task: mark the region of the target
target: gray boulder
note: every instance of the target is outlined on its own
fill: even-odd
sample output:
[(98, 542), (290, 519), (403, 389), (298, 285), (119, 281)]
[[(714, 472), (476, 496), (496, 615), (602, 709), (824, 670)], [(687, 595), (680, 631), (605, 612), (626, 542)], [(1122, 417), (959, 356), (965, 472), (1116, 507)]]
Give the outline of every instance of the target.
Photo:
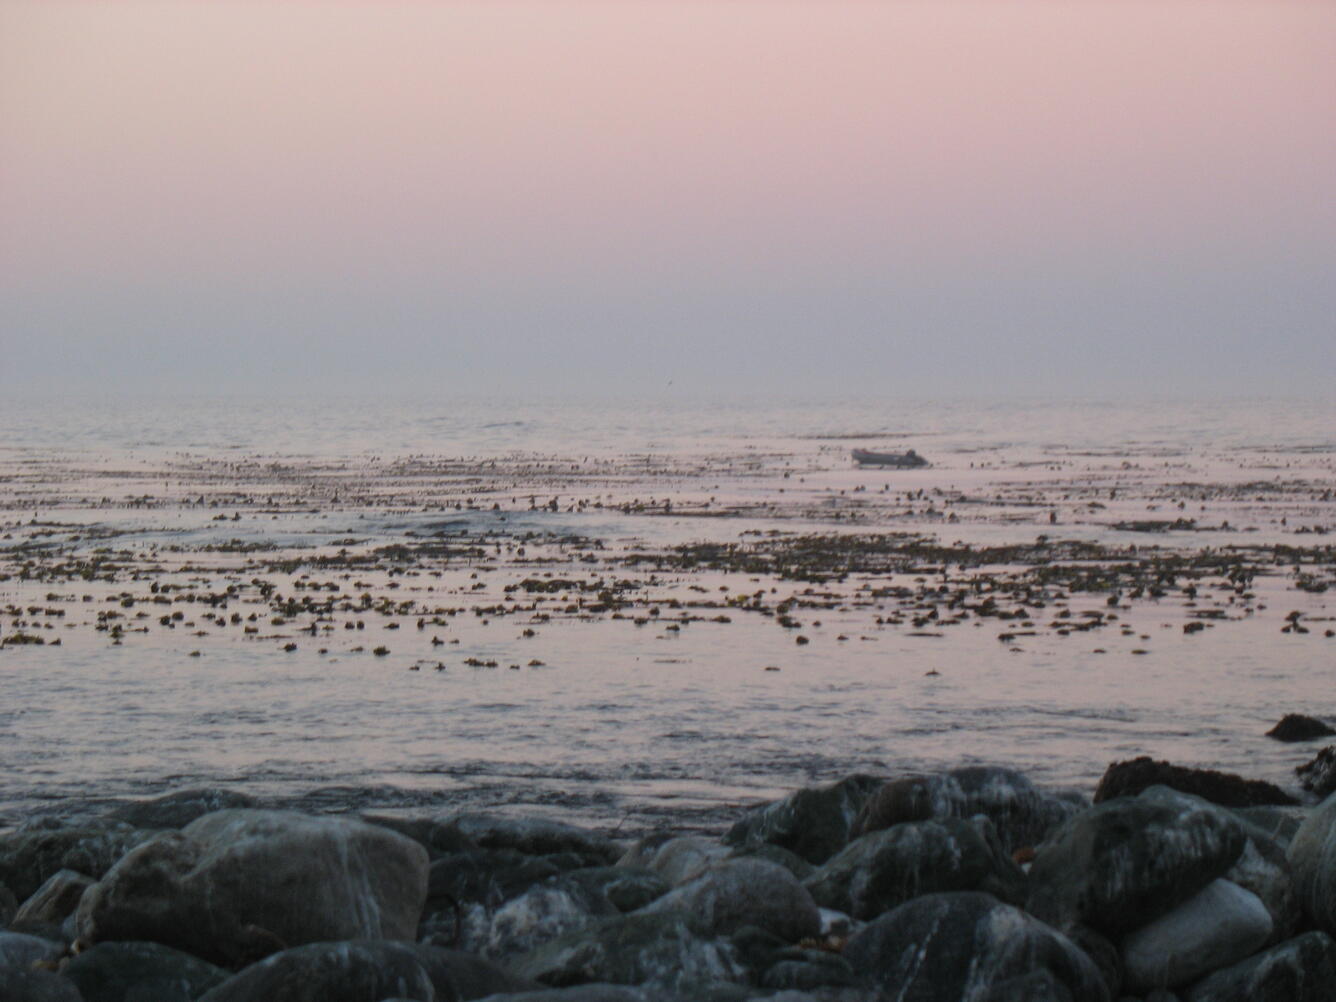
[(1336, 744), (1322, 749), (1308, 762), (1296, 767), (1295, 771), (1304, 789), (1321, 797), (1326, 797), (1336, 790)]
[(40, 818), (0, 836), (0, 882), (9, 887), (19, 901), (29, 898), (52, 876), (64, 868), (96, 879), (100, 878), (128, 851), (148, 838), (149, 834), (121, 822), (101, 820), (70, 823), (50, 818)]
[(1312, 811), (1297, 831), (1287, 850), (1293, 874), (1295, 890), (1302, 911), (1312, 926), (1331, 934), (1336, 934), (1336, 796), (1328, 798)]
[(1257, 896), (1227, 880), (1217, 879), (1197, 894), (1162, 916), (1127, 936), (1122, 946), (1126, 988), (1138, 994), (1157, 988), (1176, 988), (1190, 983), (1217, 969), (1231, 965), (1249, 956), (1264, 945), (1272, 935), (1273, 923), (1267, 908)]
[(634, 847), (616, 863), (619, 867), (638, 866), (646, 868), (660, 876), (670, 886), (676, 886), (697, 876), (711, 864), (727, 858), (730, 854), (730, 850), (716, 841), (699, 836), (687, 835)]
[(81, 899), (76, 919), (79, 937), (88, 943), (115, 940), (147, 940), (171, 946), (226, 966), (265, 955), (290, 945), (339, 939), (413, 939), (427, 888), (427, 854), (419, 844), (385, 829), (344, 818), (315, 818), (289, 812), (242, 810), (219, 811), (196, 820), (180, 832), (164, 832), (129, 853)]
[(188, 954), (156, 943), (140, 942), (117, 942), (99, 944), (79, 954), (64, 967), (63, 976), (76, 986), (85, 1002), (130, 1002), (134, 999), (153, 999), (157, 1002), (193, 1002), (210, 989), (228, 979), (232, 973)]
[(66, 979), (46, 970), (0, 967), (0, 998), (7, 1002), (84, 1002), (78, 990)]
[(422, 1002), (457, 1002), (458, 994), (439, 994), (411, 945), (385, 941), (314, 943), (279, 952), (249, 967), (201, 996), (201, 1002), (376, 1002), (393, 996)]
[(664, 894), (670, 889), (668, 883), (651, 870), (633, 867), (611, 866), (572, 870), (550, 880), (554, 884), (565, 887), (577, 887), (590, 894), (595, 894), (605, 899), (619, 911), (625, 913), (638, 910)]
[(1191, 801), (1162, 802), (1142, 797), (1114, 799), (1076, 815), (1054, 832), (1040, 848), (1029, 872), (1028, 912), (1061, 930), (1081, 922), (1114, 937), (1145, 925), (1193, 895), (1234, 866), (1244, 850), (1246, 838), (1240, 821), (1213, 807), (1200, 807)]
[(509, 969), (518, 976), (532, 979), (556, 988), (593, 982), (640, 986), (674, 991), (719, 981), (743, 983), (746, 972), (737, 961), (730, 944), (708, 938), (692, 916), (681, 912), (641, 913), (605, 919), (592, 928), (571, 932), (509, 963)]
[(0, 968), (28, 968), (39, 962), (56, 960), (65, 952), (65, 944), (41, 937), (18, 932), (0, 931)]
[(427, 850), (432, 860), (451, 853), (479, 849), (478, 845), (460, 830), (458, 825), (449, 820), (435, 817), (406, 817), (373, 813), (364, 813), (359, 817), (368, 823), (383, 826), (415, 840)]
[(977, 1002), (996, 999), (1068, 998), (1091, 1002), (1108, 1002), (1110, 993), (1091, 959), (1066, 937), (1027, 914), (984, 893), (960, 892), (921, 896), (879, 917), (850, 939), (842, 955), (866, 986), (897, 1002)]
[(695, 878), (680, 885), (642, 909), (641, 914), (683, 911), (694, 915), (707, 935), (727, 935), (745, 926), (756, 927), (791, 943), (820, 934), (821, 921), (817, 906), (808, 890), (787, 870), (778, 865), (754, 858), (740, 858), (715, 862)]
[(789, 850), (816, 866), (823, 863), (841, 849), (849, 840), (851, 827), (866, 801), (885, 781), (876, 777), (855, 774), (830, 785), (799, 790), (779, 801), (754, 809), (730, 828), (724, 839), (727, 844), (737, 846), (760, 842), (773, 844)]
[(253, 797), (240, 792), (214, 788), (207, 788), (175, 792), (145, 801), (138, 801), (121, 805), (109, 812), (109, 817), (141, 829), (179, 829), (207, 814), (226, 809), (256, 807), (258, 803)]
[(1002, 852), (987, 820), (980, 818), (972, 822), (955, 819), (908, 822), (858, 838), (804, 882), (818, 906), (847, 913), (857, 919), (870, 920), (912, 898), (928, 893), (979, 889), (1016, 905), (1024, 899), (1024, 875), (1011, 859)]
[(1287, 941), (1232, 966), (1215, 972), (1197, 983), (1185, 993), (1186, 1002), (1330, 1002), (1336, 987), (1336, 942), (1324, 933), (1313, 931)]
[(617, 910), (602, 896), (582, 892), (578, 889), (544, 884), (532, 888), (501, 906), (491, 918), (488, 937), (482, 951), (488, 958), (499, 958), (527, 952), (568, 932), (594, 924), (598, 917), (618, 914)]
[(74, 912), (84, 891), (95, 882), (92, 878), (69, 869), (62, 869), (53, 875), (23, 903), (14, 916), (12, 925), (21, 926), (30, 923), (59, 926), (65, 919)]
[(1039, 844), (1048, 833), (1084, 807), (1071, 799), (1041, 791), (1024, 775), (1014, 770), (996, 767), (965, 767), (941, 775), (905, 777), (887, 783), (868, 800), (853, 827), (852, 834), (858, 836), (910, 821), (953, 818), (965, 819), (982, 813), (991, 821), (1006, 852)]

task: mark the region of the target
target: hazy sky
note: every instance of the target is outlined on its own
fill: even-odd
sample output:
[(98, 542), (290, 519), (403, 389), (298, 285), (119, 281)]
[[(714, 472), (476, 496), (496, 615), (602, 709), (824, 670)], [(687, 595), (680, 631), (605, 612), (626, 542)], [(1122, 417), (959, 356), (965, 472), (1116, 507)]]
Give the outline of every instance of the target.
[(0, 0), (0, 388), (139, 391), (144, 389), (450, 391), (841, 393), (1331, 393), (1336, 377), (1336, 3), (1255, 2), (681, 2), (385, 3)]

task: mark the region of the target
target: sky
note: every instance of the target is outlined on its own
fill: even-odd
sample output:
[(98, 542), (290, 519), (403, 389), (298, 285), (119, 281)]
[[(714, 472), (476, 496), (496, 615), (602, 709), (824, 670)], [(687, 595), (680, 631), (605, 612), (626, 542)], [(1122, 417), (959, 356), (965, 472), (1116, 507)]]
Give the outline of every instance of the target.
[(933, 2), (553, 0), (458, 3), (0, 0), (0, 390), (46, 393), (263, 392), (884, 396), (1332, 395), (1336, 362), (1336, 3), (1167, 0)]

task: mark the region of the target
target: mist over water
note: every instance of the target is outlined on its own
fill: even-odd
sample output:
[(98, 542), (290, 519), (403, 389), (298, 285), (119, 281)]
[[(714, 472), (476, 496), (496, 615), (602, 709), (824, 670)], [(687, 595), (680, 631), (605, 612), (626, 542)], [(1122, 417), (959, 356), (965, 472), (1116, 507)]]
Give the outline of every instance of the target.
[[(0, 411), (0, 787), (6, 817), (53, 800), (138, 797), (206, 783), (329, 810), (430, 805), (544, 812), (608, 828), (643, 829), (662, 819), (717, 828), (746, 803), (859, 770), (889, 775), (979, 763), (1013, 765), (1042, 783), (1090, 790), (1108, 762), (1141, 754), (1293, 784), (1292, 768), (1312, 755), (1261, 736), (1285, 712), (1336, 715), (1330, 701), (1336, 518), (1336, 411), (1330, 401), (1082, 402), (650, 401), (614, 403), (236, 398), (3, 402)], [(829, 552), (841, 539), (905, 541), (909, 563), (800, 574), (784, 564), (808, 538)], [(1148, 590), (1032, 584), (1035, 556), (1060, 565), (1144, 563)], [(855, 468), (850, 447), (915, 448), (934, 464), (922, 471)], [(994, 593), (1016, 621), (957, 614)], [(964, 558), (988, 546), (1008, 560), (983, 568)], [(1296, 611), (1307, 629), (1282, 633)]]

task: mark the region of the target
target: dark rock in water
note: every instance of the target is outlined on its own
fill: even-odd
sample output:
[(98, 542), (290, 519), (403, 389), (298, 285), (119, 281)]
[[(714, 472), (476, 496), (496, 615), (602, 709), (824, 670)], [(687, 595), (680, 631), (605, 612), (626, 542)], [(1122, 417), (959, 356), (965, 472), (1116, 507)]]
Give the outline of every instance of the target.
[(869, 920), (921, 894), (952, 891), (981, 890), (1016, 905), (1024, 900), (1024, 874), (1001, 849), (989, 822), (983, 819), (972, 821), (946, 819), (939, 821), (907, 822), (857, 838), (804, 883), (815, 901), (823, 907), (845, 912), (857, 919)]
[(475, 814), (460, 814), (447, 821), (461, 833), (483, 849), (512, 849), (528, 855), (546, 855), (572, 853), (583, 857), (585, 866), (611, 864), (621, 855), (621, 850), (608, 838), (600, 834), (556, 821), (532, 818), (506, 818)]
[(213, 788), (173, 792), (154, 799), (121, 805), (109, 812), (109, 817), (143, 829), (178, 829), (207, 814), (223, 809), (256, 807), (258, 802), (253, 797), (239, 792)]
[(1029, 872), (1028, 912), (1060, 929), (1082, 922), (1111, 937), (1141, 927), (1185, 900), (1228, 871), (1239, 860), (1247, 840), (1240, 822), (1224, 812), (1190, 803), (1166, 803), (1144, 798), (1122, 798), (1096, 806), (1070, 819), (1041, 846)]
[(789, 850), (812, 864), (824, 863), (848, 842), (852, 825), (869, 796), (884, 784), (884, 780), (866, 775), (852, 775), (830, 785), (799, 790), (783, 799), (753, 810), (730, 828), (724, 838), (725, 843), (735, 846), (757, 843), (770, 843)]
[(151, 835), (121, 822), (109, 821), (83, 821), (70, 826), (57, 819), (42, 818), (0, 836), (0, 883), (7, 885), (20, 901), (27, 899), (49, 878), (62, 869), (69, 869), (96, 879), (100, 878), (128, 851)]
[(1265, 736), (1284, 742), (1295, 742), (1311, 740), (1327, 736), (1336, 735), (1336, 730), (1321, 720), (1301, 714), (1286, 714)]
[(242, 810), (220, 811), (200, 818), (179, 832), (162, 832), (130, 852), (82, 897), (77, 914), (78, 934), (87, 943), (115, 940), (148, 940), (172, 946), (213, 962), (230, 965), (300, 943), (358, 938), (413, 939), (427, 889), (428, 855), (420, 845), (386, 829), (345, 818), (316, 818), (284, 811)]
[(1336, 745), (1324, 748), (1308, 763), (1296, 767), (1296, 772), (1304, 789), (1323, 797), (1327, 796), (1336, 791)]
[(1227, 880), (1218, 879), (1194, 896), (1159, 918), (1129, 934), (1122, 944), (1126, 987), (1131, 991), (1141, 993), (1156, 988), (1177, 988), (1195, 981), (1217, 969), (1231, 965), (1249, 956), (1264, 945), (1271, 936), (1274, 926), (1267, 908), (1256, 895)]
[(1185, 995), (1186, 1002), (1330, 1002), (1336, 989), (1336, 942), (1323, 932), (1306, 933), (1229, 967), (1214, 972), (1190, 988)]
[(84, 891), (95, 882), (92, 878), (68, 869), (63, 869), (52, 875), (33, 895), (29, 897), (15, 913), (12, 924), (18, 926), (33, 923), (58, 926), (75, 911)]
[(7, 1002), (84, 1002), (78, 990), (67, 980), (49, 971), (18, 968), (7, 968), (0, 965), (0, 998)]
[(61, 956), (65, 950), (64, 943), (20, 932), (0, 931), (0, 968), (27, 968), (38, 962), (53, 960)]
[(967, 767), (939, 775), (903, 778), (886, 784), (869, 799), (851, 830), (858, 835), (889, 828), (897, 824), (918, 820), (954, 818), (965, 819), (982, 813), (993, 823), (1002, 846), (1009, 853), (1021, 847), (1037, 845), (1048, 833), (1084, 806), (1036, 789), (1028, 778), (1015, 770), (993, 767)]
[(973, 892), (924, 895), (904, 904), (873, 921), (849, 940), (843, 955), (863, 984), (898, 1002), (941, 1002), (945, 1000), (1065, 998), (1094, 1002), (1109, 1002), (1110, 992), (1090, 958), (1063, 935), (1029, 915), (986, 894)]
[(1311, 926), (1336, 936), (1336, 797), (1331, 797), (1312, 810), (1291, 841), (1287, 853), (1292, 868), (1295, 890), (1301, 909)]
[(385, 941), (314, 943), (283, 951), (253, 965), (201, 996), (201, 1002), (376, 1002), (394, 996), (429, 1002), (459, 998), (455, 995), (440, 996), (411, 945)]
[(365, 822), (382, 826), (413, 839), (426, 848), (432, 860), (452, 853), (479, 849), (478, 845), (452, 821), (435, 818), (408, 818), (386, 815), (363, 813), (360, 818)]
[(728, 935), (745, 926), (754, 926), (791, 943), (819, 935), (821, 922), (817, 907), (807, 889), (785, 868), (759, 859), (728, 859), (713, 864), (697, 877), (675, 888), (646, 907), (639, 914), (684, 911), (694, 916), (707, 935)]
[(85, 1002), (124, 1002), (131, 998), (153, 999), (157, 1002), (193, 1002), (209, 990), (231, 977), (231, 973), (188, 954), (156, 943), (140, 942), (117, 942), (97, 945), (81, 953), (66, 965), (62, 973), (77, 987)]
[(515, 975), (558, 987), (594, 982), (634, 985), (675, 991), (717, 981), (742, 982), (746, 976), (729, 943), (705, 937), (694, 917), (678, 911), (649, 914), (640, 913), (604, 920), (592, 928), (571, 933), (510, 962), (509, 968)]
[(1246, 807), (1260, 805), (1293, 805), (1299, 803), (1297, 799), (1270, 783), (1215, 771), (1178, 766), (1144, 756), (1135, 759), (1111, 764), (1101, 779), (1094, 796), (1096, 804), (1122, 797), (1135, 796), (1153, 785), (1162, 785), (1201, 797), (1213, 803), (1228, 807)]

